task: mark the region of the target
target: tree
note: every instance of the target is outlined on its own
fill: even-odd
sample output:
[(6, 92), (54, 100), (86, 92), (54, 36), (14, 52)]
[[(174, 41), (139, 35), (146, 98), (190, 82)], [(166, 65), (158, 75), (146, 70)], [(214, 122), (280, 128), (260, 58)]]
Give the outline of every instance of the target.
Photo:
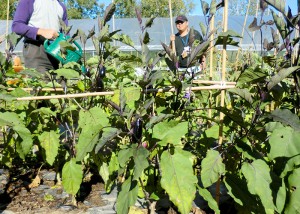
[[(153, 16), (160, 17), (169, 17), (169, 1), (167, 0), (145, 0), (137, 1), (133, 0), (125, 1), (118, 0), (116, 1), (115, 2), (116, 6), (116, 10), (115, 17), (120, 18), (131, 18), (136, 16), (135, 9), (136, 8), (138, 8), (141, 12), (143, 17), (149, 17)], [(195, 5), (192, 0), (171, 0), (172, 4), (172, 13), (175, 15), (183, 14), (187, 14), (193, 10), (195, 6)]]
[(87, 0), (89, 1), (83, 0), (64, 0), (64, 4), (65, 4), (67, 8), (68, 18), (71, 19), (78, 19), (91, 18), (95, 18), (102, 12), (103, 14), (104, 8), (104, 4), (98, 4), (97, 0)]
[[(143, 17), (149, 17), (153, 16), (164, 17), (169, 17), (169, 0), (142, 0), (141, 3), (142, 13)], [(195, 4), (190, 0), (171, 0), (172, 9), (172, 13), (176, 16), (180, 14), (188, 14), (195, 8)]]
[[(7, 2), (8, 0), (4, 1), (1, 5), (0, 3), (0, 12), (1, 10), (0, 16), (0, 20), (6, 20), (7, 18)], [(9, 0), (9, 14), (9, 19), (12, 19), (13, 17), (14, 12), (16, 8), (17, 2), (17, 0)]]
[[(237, 15), (242, 16), (246, 15), (249, 2), (250, 2), (250, 6), (249, 8), (248, 15), (256, 15), (257, 6), (257, 2), (258, 4), (260, 0), (231, 0), (229, 1), (228, 2), (228, 11), (229, 15)], [(217, 13), (217, 15), (222, 15), (223, 11), (222, 10), (218, 10)]]

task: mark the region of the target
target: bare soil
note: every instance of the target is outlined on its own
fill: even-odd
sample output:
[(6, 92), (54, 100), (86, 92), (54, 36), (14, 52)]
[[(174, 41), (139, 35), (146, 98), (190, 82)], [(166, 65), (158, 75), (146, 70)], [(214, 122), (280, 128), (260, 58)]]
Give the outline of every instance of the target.
[(81, 190), (82, 194), (77, 197), (77, 204), (72, 204), (72, 197), (63, 191), (62, 185), (57, 185), (56, 181), (48, 181), (41, 179), (39, 183), (33, 184), (34, 179), (31, 174), (23, 174), (25, 175), (11, 177), (6, 181), (1, 180), (0, 188), (2, 189), (0, 192), (0, 214), (3, 211), (11, 211), (15, 213), (29, 214), (38, 213), (69, 213), (73, 214), (84, 213), (91, 207), (97, 207), (106, 205), (106, 202), (101, 199), (101, 194), (104, 190), (104, 185), (100, 182), (95, 182), (95, 180), (90, 180), (83, 183)]

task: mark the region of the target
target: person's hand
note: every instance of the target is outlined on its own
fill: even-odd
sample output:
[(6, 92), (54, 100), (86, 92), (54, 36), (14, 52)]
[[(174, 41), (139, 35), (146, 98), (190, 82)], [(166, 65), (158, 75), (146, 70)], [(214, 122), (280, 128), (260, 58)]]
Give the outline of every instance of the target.
[(202, 55), (200, 59), (200, 69), (202, 70), (206, 69), (206, 56), (204, 55)]
[(170, 37), (170, 41), (175, 41), (175, 35), (173, 33)]
[(59, 36), (58, 32), (56, 30), (50, 29), (40, 29), (42, 28), (38, 29), (37, 35), (39, 35), (45, 38), (45, 39), (49, 39), (53, 40)]

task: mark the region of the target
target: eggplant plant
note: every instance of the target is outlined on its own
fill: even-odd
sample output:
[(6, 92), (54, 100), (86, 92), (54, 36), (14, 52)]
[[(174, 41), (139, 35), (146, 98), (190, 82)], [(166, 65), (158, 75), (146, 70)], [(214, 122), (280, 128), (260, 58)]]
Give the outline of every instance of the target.
[[(109, 192), (116, 187), (118, 191), (116, 212), (127, 214), (140, 198), (145, 199), (144, 207), (153, 212), (166, 212), (171, 209), (181, 213), (189, 213), (196, 208), (209, 212), (221, 213), (225, 210), (234, 213), (293, 213), (298, 212), (300, 151), (299, 144), (300, 135), (299, 106), (299, 50), (297, 46), (299, 38), (293, 38), (291, 32), (299, 27), (299, 16), (285, 15), (283, 1), (262, 1), (261, 8), (264, 11), (268, 5), (283, 13), (284, 20), (272, 12), (274, 20), (263, 21), (263, 12), (259, 25), (255, 19), (248, 29), (263, 31), (262, 25), (269, 27), (272, 32), (272, 41), (262, 38), (263, 48), (260, 52), (243, 54), (229, 74), (230, 80), (237, 82), (236, 88), (227, 90), (224, 108), (219, 105), (219, 90), (203, 91), (187, 91), (190, 81), (179, 77), (177, 70), (177, 60), (166, 44), (162, 44), (163, 51), (153, 55), (148, 48), (151, 35), (148, 30), (154, 23), (155, 17), (143, 20), (140, 11), (136, 9), (137, 18), (140, 28), (140, 42), (141, 50), (138, 54), (124, 53), (112, 45), (112, 41), (117, 40), (134, 48), (135, 45), (129, 37), (116, 31), (110, 33), (108, 23), (114, 12), (114, 4), (108, 6), (104, 17), (98, 19), (99, 32), (90, 31), (87, 37), (80, 29), (72, 38), (79, 38), (84, 44), (87, 39), (92, 39), (96, 52), (95, 56), (84, 59), (83, 64), (86, 72), (82, 72), (82, 63), (69, 63), (60, 67), (55, 73), (66, 80), (65, 92), (69, 94), (98, 91), (113, 91), (115, 95), (78, 98), (18, 101), (20, 97), (48, 95), (53, 93), (40, 90), (45, 86), (57, 88), (61, 86), (59, 82), (45, 83), (34, 71), (27, 69), (17, 74), (11, 72), (12, 60), (0, 53), (0, 68), (3, 75), (1, 85), (0, 123), (3, 137), (0, 142), (0, 166), (12, 169), (15, 165), (28, 169), (42, 165), (48, 168), (54, 168), (59, 175), (64, 189), (73, 196), (75, 206), (86, 174), (90, 172), (100, 175), (104, 183), (105, 190)], [(208, 52), (210, 34), (216, 33), (214, 45), (239, 45), (234, 39), (240, 36), (233, 31), (223, 32), (208, 32), (209, 20), (222, 5), (213, 0), (210, 4), (201, 1), (203, 10), (207, 20), (207, 29), (202, 25), (201, 32), (206, 40), (202, 44), (194, 43), (190, 65), (204, 53)], [(16, 85), (9, 85), (7, 81), (17, 77), (21, 80)], [(161, 61), (169, 67), (164, 69), (156, 66)], [(36, 89), (29, 93), (23, 89), (29, 87)], [(223, 121), (219, 120), (220, 111), (225, 115)], [(198, 197), (203, 200), (203, 204), (196, 204)], [(223, 144), (218, 144), (221, 133), (223, 138)], [(212, 115), (207, 113), (208, 108), (212, 109)], [(13, 86), (13, 91), (6, 89)], [(218, 127), (222, 121), (223, 128)]]

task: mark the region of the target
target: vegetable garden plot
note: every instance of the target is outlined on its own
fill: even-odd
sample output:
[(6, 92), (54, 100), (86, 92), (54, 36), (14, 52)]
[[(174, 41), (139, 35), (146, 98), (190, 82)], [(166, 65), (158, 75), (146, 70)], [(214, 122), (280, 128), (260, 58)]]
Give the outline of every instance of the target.
[[(21, 88), (49, 87), (48, 83), (42, 82), (34, 71), (25, 70), (17, 74), (12, 73), (11, 56), (0, 56), (2, 77), (0, 123), (3, 135), (0, 159), (1, 166), (9, 168), (16, 165), (29, 167), (31, 163), (43, 163), (59, 172), (64, 190), (73, 195), (75, 205), (84, 175), (89, 172), (98, 173), (102, 177), (107, 193), (113, 188), (119, 187), (116, 208), (118, 213), (126, 213), (138, 198), (144, 198), (149, 210), (160, 209), (154, 205), (169, 199), (171, 208), (183, 213), (189, 213), (196, 195), (201, 195), (207, 202), (207, 206), (199, 208), (218, 213), (222, 212), (223, 205), (230, 206), (233, 212), (275, 213), (295, 213), (298, 208), (299, 146), (299, 94), (298, 75), (300, 67), (297, 55), (285, 56), (266, 54), (271, 46), (266, 43), (265, 50), (260, 53), (242, 52), (235, 64), (227, 63), (221, 80), (211, 80), (210, 74), (205, 73), (203, 79), (192, 82), (186, 79), (179, 79), (176, 64), (176, 59), (167, 45), (163, 45), (164, 51), (155, 56), (151, 55), (148, 47), (150, 35), (147, 30), (151, 27), (152, 19), (145, 22), (138, 16), (139, 26), (141, 31), (139, 44), (142, 48), (139, 54), (122, 53), (110, 43), (115, 39), (131, 44), (130, 38), (109, 31), (105, 24), (112, 12), (108, 10), (106, 18), (99, 20), (101, 30), (99, 34), (91, 30), (89, 37), (80, 32), (78, 37), (92, 39), (96, 45), (96, 56), (84, 60), (83, 64), (73, 63), (64, 65), (55, 72), (66, 79), (67, 95), (51, 95), (52, 91), (26, 92)], [(289, 38), (290, 34), (285, 34), (282, 29), (292, 29), (298, 24), (291, 18), (293, 26), (274, 15), (274, 25), (269, 22), (255, 26), (256, 30), (263, 32), (264, 27), (280, 27), (278, 33), (274, 32), (273, 49), (280, 49), (279, 40), (296, 48), (299, 38)], [(214, 41), (208, 40), (193, 47), (191, 65), (201, 54), (210, 50), (211, 45), (234, 45), (237, 37), (231, 30), (225, 32), (216, 32)], [(97, 92), (98, 70), (104, 65), (106, 69), (106, 75), (101, 77), (103, 83), (102, 92)], [(220, 186), (225, 187), (230, 199), (224, 203), (218, 198)], [(17, 77), (21, 80), (15, 83), (16, 90), (7, 92), (7, 80)], [(226, 56), (215, 50), (212, 63), (226, 61)], [(215, 4), (204, 4), (205, 15), (213, 16)], [(53, 99), (35, 100), (29, 99), (41, 96), (65, 96)], [(154, 69), (158, 62), (165, 63), (169, 70)], [(134, 74), (137, 66), (144, 70), (143, 75), (138, 77)], [(272, 5), (268, 0), (269, 7), (282, 8), (275, 0)], [(274, 102), (276, 108), (265, 111), (265, 107)], [(85, 92), (95, 96), (75, 97), (70, 99), (66, 96), (86, 95)], [(224, 71), (223, 63), (219, 63), (216, 70)], [(24, 72), (33, 78), (22, 78)], [(36, 154), (32, 151), (33, 147), (39, 148)], [(81, 71), (81, 64), (88, 70)], [(112, 93), (107, 96), (98, 96), (106, 93)], [(62, 86), (55, 82), (57, 88)], [(216, 191), (210, 191), (216, 186)], [(208, 28), (207, 35), (211, 35)], [(22, 97), (26, 100), (17, 100)], [(69, 81), (75, 78), (79, 80)]]

